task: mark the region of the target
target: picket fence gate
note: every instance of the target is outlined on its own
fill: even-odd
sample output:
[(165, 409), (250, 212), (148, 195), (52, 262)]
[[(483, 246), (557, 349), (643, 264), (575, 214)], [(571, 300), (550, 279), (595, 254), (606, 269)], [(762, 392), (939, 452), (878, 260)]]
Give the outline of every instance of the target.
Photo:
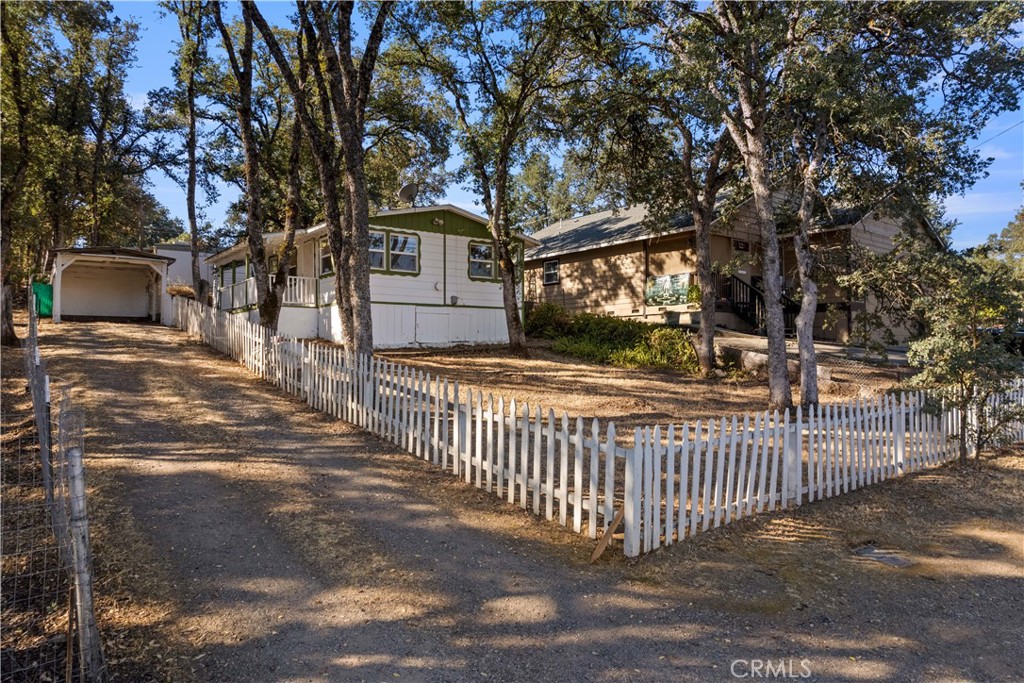
[[(960, 414), (928, 403), (935, 400), (920, 391), (790, 410), (698, 421), (693, 425), (634, 428), (629, 448), (618, 444), (615, 424), (568, 414), (500, 397), (375, 356), (350, 356), (340, 347), (282, 336), (245, 318), (178, 297), (174, 298), (176, 327), (245, 365), (250, 371), (308, 402), (311, 407), (358, 426), (508, 502), (595, 538), (609, 528), (618, 510), (623, 511), (625, 556), (634, 557), (737, 519), (837, 495), (957, 458)], [(1024, 381), (1016, 381), (999, 401), (1024, 404)], [(1014, 426), (1016, 438), (1024, 441), (1024, 423)]]

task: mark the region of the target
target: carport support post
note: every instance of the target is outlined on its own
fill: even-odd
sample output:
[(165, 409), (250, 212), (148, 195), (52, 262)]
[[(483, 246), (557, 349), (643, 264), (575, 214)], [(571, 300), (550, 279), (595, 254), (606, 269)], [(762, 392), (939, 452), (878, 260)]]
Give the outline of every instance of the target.
[(61, 322), (61, 287), (62, 275), (64, 264), (64, 258), (63, 254), (58, 254), (55, 261), (53, 283), (53, 294), (51, 318), (52, 322), (57, 323)]
[(641, 431), (638, 426), (635, 430), (634, 448), (625, 451), (624, 530), (624, 554), (628, 557), (637, 557), (640, 553), (640, 524), (642, 485), (642, 478), (638, 470), (639, 460), (642, 456), (642, 442)]

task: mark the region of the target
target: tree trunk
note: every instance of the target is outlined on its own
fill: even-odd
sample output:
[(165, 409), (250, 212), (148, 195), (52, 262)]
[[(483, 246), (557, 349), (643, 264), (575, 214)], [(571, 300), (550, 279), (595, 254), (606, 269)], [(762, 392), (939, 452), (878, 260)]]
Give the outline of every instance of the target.
[(805, 235), (799, 232), (794, 239), (800, 277), (802, 296), (800, 310), (796, 319), (796, 329), (800, 369), (801, 405), (808, 406), (819, 403), (816, 352), (813, 338), (814, 324), (817, 310), (818, 290), (816, 283), (811, 277), (812, 259)]
[(262, 323), (267, 317), (276, 321), (279, 314), (280, 304), (270, 287), (263, 231), (262, 180), (260, 173), (260, 151), (254, 138), (252, 125), (253, 25), (251, 17), (248, 13), (243, 13), (243, 40), (236, 56), (233, 40), (223, 21), (219, 3), (214, 3), (214, 18), (221, 33), (224, 46), (238, 88), (238, 101), (236, 108), (240, 135), (245, 159), (244, 170), (246, 189), (246, 227), (248, 250), (257, 292), (257, 305)]
[(373, 340), (371, 307), (369, 249), (369, 205), (363, 163), (363, 150), (361, 136), (357, 139), (353, 133), (343, 143), (346, 162), (345, 177), (350, 209), (350, 239), (345, 241), (350, 245), (348, 281), (350, 290), (353, 328), (352, 335), (353, 348), (357, 355), (370, 355), (373, 351)]
[(787, 364), (784, 315), (782, 303), (782, 279), (778, 236), (775, 221), (769, 182), (765, 168), (765, 146), (760, 134), (747, 135), (748, 154), (744, 155), (753, 196), (762, 243), (762, 268), (765, 298), (769, 383), (769, 407), (773, 410), (783, 410), (792, 406), (792, 393)]
[(12, 302), (12, 288), (9, 283), (5, 281), (0, 286), (0, 307), (2, 307), (2, 313), (0, 313), (0, 345), (5, 346), (19, 346), (20, 342), (16, 334), (13, 321)]
[(19, 346), (19, 341), (14, 328), (11, 297), (12, 293), (11, 270), (9, 261), (11, 242), (13, 237), (14, 209), (23, 192), (31, 151), (27, 125), (29, 110), (22, 85), (21, 60), (20, 50), (11, 39), (8, 26), (9, 17), (7, 4), (0, 3), (0, 34), (9, 64), (9, 82), (4, 86), (10, 91), (18, 116), (16, 126), (18, 146), (18, 157), (14, 172), (5, 177), (0, 188), (0, 346)]
[(714, 345), (717, 296), (716, 284), (713, 271), (710, 247), (710, 223), (701, 211), (693, 211), (695, 230), (695, 241), (697, 261), (697, 283), (700, 289), (701, 299), (700, 324), (696, 349), (700, 373), (704, 377), (712, 376), (715, 363)]
[(93, 159), (90, 182), (90, 203), (91, 235), (91, 246), (101, 246), (101, 219), (99, 213), (99, 179), (101, 172), (103, 150), (104, 144), (103, 129), (101, 124), (94, 142)]
[(812, 142), (810, 146), (799, 125), (794, 129), (793, 142), (800, 162), (801, 182), (801, 197), (798, 213), (798, 223), (793, 242), (802, 297), (800, 310), (796, 322), (796, 329), (800, 367), (801, 404), (805, 406), (816, 405), (819, 401), (816, 354), (813, 337), (818, 300), (818, 288), (814, 277), (815, 259), (810, 244), (810, 233), (817, 190), (817, 176), (823, 157), (826, 134), (825, 117), (819, 116), (810, 135)]
[[(333, 221), (328, 212), (328, 242), (334, 263), (335, 273), (335, 291), (342, 327), (343, 344), (349, 352), (356, 353), (356, 342), (351, 293), (349, 288), (351, 264), (347, 242), (343, 235), (348, 234), (352, 220), (350, 206), (346, 204), (343, 212), (340, 204), (336, 198), (333, 202), (325, 202), (325, 211), (333, 204)], [(335, 194), (340, 189), (333, 184)], [(330, 181), (332, 185), (336, 180), (333, 176)]]
[(495, 241), (498, 246), (498, 254), (502, 286), (503, 303), (509, 340), (509, 350), (512, 355), (522, 358), (529, 358), (529, 352), (526, 343), (525, 331), (520, 315), (516, 287), (516, 273), (517, 269), (510, 250), (504, 240), (499, 239)]
[(56, 255), (56, 250), (63, 247), (64, 233), (61, 206), (62, 199), (56, 192), (51, 192), (50, 197), (51, 241), (46, 257), (42, 271), (44, 275), (49, 274), (53, 267)]
[[(503, 305), (509, 342), (509, 352), (516, 357), (528, 358), (529, 354), (516, 290), (516, 266), (511, 249), (512, 236), (507, 221), (507, 198), (508, 164), (503, 161), (498, 164), (494, 174), (494, 186), (493, 203), (487, 202), (490, 214), (490, 229), (495, 242), (502, 284)], [(502, 149), (507, 152), (510, 146), (506, 144)]]
[(301, 141), (301, 123), (296, 116), (292, 127), (285, 204), (284, 235), (283, 244), (277, 249), (278, 264), (273, 283), (273, 297), (278, 305), (275, 311), (268, 308), (268, 317), (260, 320), (266, 325), (277, 331), (279, 317), (292, 261), (296, 258), (294, 239), (300, 221)]
[(197, 115), (196, 111), (197, 83), (196, 73), (199, 50), (198, 41), (202, 39), (200, 20), (201, 3), (183, 4), (176, 8), (182, 40), (180, 59), (184, 62), (183, 67), (187, 70), (186, 81), (186, 120), (187, 130), (185, 143), (187, 160), (186, 193), (186, 205), (190, 239), (191, 269), (193, 291), (198, 295), (201, 288), (200, 241), (196, 203), (197, 175)]

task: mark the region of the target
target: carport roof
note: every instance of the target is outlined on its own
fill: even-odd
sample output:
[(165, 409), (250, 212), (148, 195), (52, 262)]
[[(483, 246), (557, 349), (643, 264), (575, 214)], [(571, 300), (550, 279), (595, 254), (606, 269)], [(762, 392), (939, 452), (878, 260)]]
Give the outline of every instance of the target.
[(106, 256), (117, 256), (128, 257), (136, 259), (145, 259), (157, 261), (165, 261), (169, 263), (174, 263), (175, 259), (171, 257), (164, 256), (141, 250), (117, 247), (82, 247), (78, 248), (63, 248), (55, 250), (60, 253)]

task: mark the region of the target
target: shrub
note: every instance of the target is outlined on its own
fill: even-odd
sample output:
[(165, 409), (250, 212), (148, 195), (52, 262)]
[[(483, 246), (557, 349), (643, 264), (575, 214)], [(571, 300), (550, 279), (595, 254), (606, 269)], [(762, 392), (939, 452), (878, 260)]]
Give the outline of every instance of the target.
[(526, 317), (524, 328), (527, 335), (552, 339), (556, 339), (566, 334), (570, 324), (570, 316), (564, 308), (554, 303), (543, 303), (530, 310)]
[(698, 366), (696, 356), (689, 335), (680, 329), (660, 327), (652, 327), (641, 341), (627, 348), (611, 352), (608, 357), (611, 363), (620, 367), (635, 368), (663, 368), (679, 370), (690, 373), (696, 372)]
[(618, 318), (608, 315), (601, 315), (589, 313), (581, 313), (572, 317), (568, 332), (570, 336), (583, 337), (591, 337), (615, 348), (620, 348), (630, 346), (642, 341), (651, 325), (633, 320)]
[(630, 368), (662, 368), (694, 373), (697, 369), (696, 355), (689, 335), (684, 330), (606, 315), (583, 313), (570, 316), (560, 307), (550, 304), (545, 304), (534, 310), (527, 323), (531, 335), (554, 338), (553, 351), (592, 362)]
[(597, 363), (605, 364), (609, 362), (609, 358), (613, 350), (606, 344), (599, 340), (592, 337), (561, 337), (555, 341), (552, 347), (553, 351)]
[(179, 296), (190, 299), (195, 299), (195, 293), (192, 287), (183, 283), (177, 282), (173, 282), (167, 286), (167, 292), (173, 296)]

